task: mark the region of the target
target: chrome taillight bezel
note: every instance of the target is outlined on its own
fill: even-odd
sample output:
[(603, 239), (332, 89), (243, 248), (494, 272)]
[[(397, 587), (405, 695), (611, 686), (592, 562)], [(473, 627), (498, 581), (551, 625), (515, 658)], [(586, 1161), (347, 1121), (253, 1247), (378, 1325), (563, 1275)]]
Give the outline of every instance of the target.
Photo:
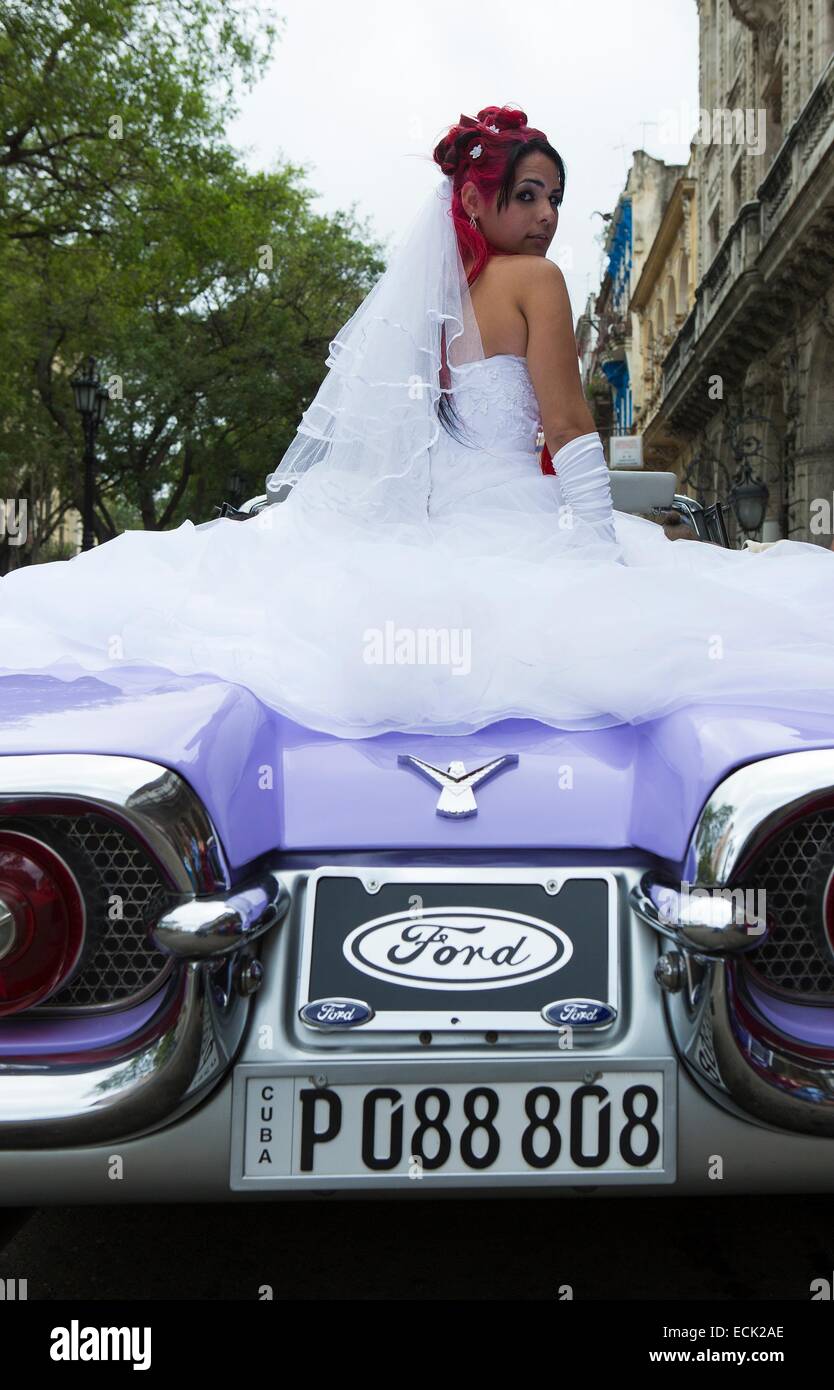
[[(680, 1060), (703, 1090), (732, 1113), (767, 1127), (834, 1138), (834, 998), (784, 998), (755, 979), (756, 950), (715, 955), (696, 951), (679, 937), (674, 961), (686, 965), (659, 978), (670, 1033)], [(834, 812), (834, 748), (775, 755), (737, 769), (713, 790), (698, 816), (681, 869), (681, 878), (720, 888), (743, 883), (774, 839), (808, 817)], [(635, 910), (649, 922), (641, 900), (633, 902)]]

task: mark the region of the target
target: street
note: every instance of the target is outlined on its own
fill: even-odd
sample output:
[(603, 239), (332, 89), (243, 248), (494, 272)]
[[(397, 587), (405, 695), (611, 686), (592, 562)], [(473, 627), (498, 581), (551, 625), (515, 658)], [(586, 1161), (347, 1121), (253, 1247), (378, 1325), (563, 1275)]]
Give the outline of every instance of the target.
[(473, 1300), (559, 1299), (594, 1300), (810, 1300), (811, 1280), (834, 1277), (834, 1196), (811, 1195), (791, 1198), (575, 1200), (322, 1201), (218, 1206), (45, 1208), (35, 1211), (0, 1253), (0, 1278), (28, 1279), (28, 1299), (251, 1300), (271, 1296), (276, 1299)]

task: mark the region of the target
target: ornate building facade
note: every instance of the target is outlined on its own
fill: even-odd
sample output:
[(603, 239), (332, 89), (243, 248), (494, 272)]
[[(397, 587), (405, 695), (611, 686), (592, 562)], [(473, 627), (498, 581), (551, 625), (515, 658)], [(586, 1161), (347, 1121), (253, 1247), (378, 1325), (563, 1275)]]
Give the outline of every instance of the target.
[[(663, 362), (694, 304), (697, 284), (698, 236), (696, 185), (690, 166), (675, 180), (661, 217), (660, 224), (631, 297), (629, 308), (641, 347), (640, 357), (642, 370), (639, 394), (640, 404), (634, 428), (644, 433), (644, 459), (646, 463), (662, 463), (668, 456), (669, 441), (664, 440), (659, 412), (663, 393)], [(654, 432), (647, 432), (648, 422), (654, 422)]]
[(680, 165), (669, 165), (641, 150), (636, 150), (628, 177), (613, 214), (608, 215), (603, 247), (607, 258), (606, 272), (598, 296), (588, 304), (577, 326), (577, 342), (582, 360), (583, 375), (601, 435), (634, 433), (644, 410), (646, 354), (651, 347), (644, 324), (634, 312), (632, 303), (634, 286), (642, 280), (647, 259), (658, 234), (671, 193), (684, 170)]
[[(631, 292), (632, 386), (635, 405), (631, 428), (642, 433), (645, 465), (675, 470), (681, 490), (707, 503), (727, 498), (733, 483), (746, 473), (767, 486), (768, 500), (761, 540), (785, 537), (831, 545), (834, 526), (834, 0), (697, 0), (700, 27), (699, 120), (687, 168), (679, 169)], [(604, 281), (597, 304), (611, 295)]]

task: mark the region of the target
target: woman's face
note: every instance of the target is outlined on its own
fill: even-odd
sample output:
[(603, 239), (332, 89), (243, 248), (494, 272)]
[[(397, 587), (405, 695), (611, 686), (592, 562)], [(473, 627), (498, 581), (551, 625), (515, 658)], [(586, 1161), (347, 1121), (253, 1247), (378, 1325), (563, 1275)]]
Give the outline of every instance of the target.
[(462, 204), (467, 214), (474, 214), (485, 237), (498, 251), (510, 254), (546, 255), (558, 224), (558, 204), (562, 196), (562, 187), (558, 168), (554, 161), (541, 151), (534, 151), (518, 160), (514, 173), (514, 182), (507, 206), (497, 212), (497, 196), (489, 206), (471, 182), (464, 183), (461, 192)]

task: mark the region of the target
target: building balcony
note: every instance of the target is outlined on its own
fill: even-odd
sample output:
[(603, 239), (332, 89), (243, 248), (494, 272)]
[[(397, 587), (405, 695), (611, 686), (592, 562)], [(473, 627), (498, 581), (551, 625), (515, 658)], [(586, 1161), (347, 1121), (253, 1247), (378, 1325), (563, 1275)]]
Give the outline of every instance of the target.
[(725, 387), (740, 384), (750, 362), (770, 350), (784, 332), (786, 321), (795, 306), (806, 306), (826, 292), (834, 270), (834, 64), (833, 57), (758, 188), (756, 199), (743, 204), (696, 289), (695, 303), (663, 360), (664, 393), (663, 411), (666, 422), (684, 433), (699, 429), (715, 409), (703, 386), (708, 363), (720, 360)]

